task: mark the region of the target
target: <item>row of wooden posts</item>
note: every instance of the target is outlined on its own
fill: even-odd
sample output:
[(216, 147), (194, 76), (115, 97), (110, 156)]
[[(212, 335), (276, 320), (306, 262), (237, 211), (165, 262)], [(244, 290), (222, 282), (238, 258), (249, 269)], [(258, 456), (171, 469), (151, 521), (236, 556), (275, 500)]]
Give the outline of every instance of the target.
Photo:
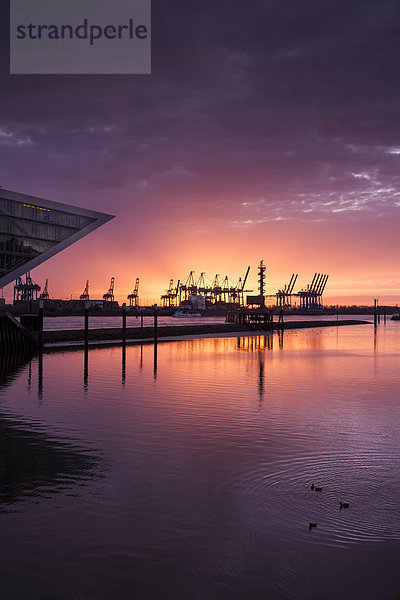
[[(378, 309), (378, 299), (374, 299), (374, 325), (376, 328), (378, 324), (380, 324), (381, 315)], [(386, 309), (385, 307), (383, 314), (384, 323), (386, 323), (387, 317)]]
[[(38, 328), (38, 338), (39, 346), (43, 347), (43, 318), (44, 314), (43, 301), (40, 301), (38, 315), (39, 319)], [(89, 308), (85, 305), (84, 312), (84, 339), (86, 343), (89, 339)], [(126, 342), (126, 334), (127, 328), (126, 324), (127, 308), (125, 302), (122, 307), (122, 339), (123, 343)], [(154, 312), (153, 333), (155, 342), (158, 338), (158, 315), (157, 304), (153, 305)], [(374, 323), (375, 327), (380, 323), (381, 315), (378, 309), (378, 302), (376, 298), (374, 301)], [(284, 319), (283, 310), (281, 310), (278, 317), (277, 330), (284, 329)], [(143, 337), (143, 324), (144, 312), (142, 308), (140, 311), (140, 337)], [(383, 316), (385, 324), (387, 318), (386, 311), (384, 310)], [(270, 325), (272, 330), (273, 324), (273, 319), (272, 317)]]
[[(43, 347), (43, 322), (44, 312), (43, 301), (39, 301), (38, 318), (38, 341), (39, 347)], [(86, 343), (89, 339), (89, 308), (85, 305), (84, 312), (84, 340)], [(122, 309), (122, 341), (126, 342), (127, 322), (126, 318), (127, 314), (127, 309), (126, 304), (123, 304)], [(158, 337), (158, 309), (157, 305), (154, 305), (154, 315), (153, 328), (154, 340), (157, 341)], [(144, 321), (144, 312), (142, 308), (140, 311), (140, 337), (143, 337)]]
[[(126, 323), (127, 309), (125, 302), (122, 306), (122, 340), (124, 344), (126, 341), (126, 335), (127, 327)], [(85, 343), (89, 338), (89, 308), (85, 306), (84, 313), (84, 337)], [(153, 331), (154, 340), (157, 341), (158, 337), (158, 307), (156, 303), (153, 307), (154, 312)], [(144, 311), (142, 308), (140, 311), (140, 337), (143, 337), (144, 321)]]
[[(39, 309), (38, 338), (39, 346), (43, 347), (43, 318), (44, 314), (43, 301), (39, 301)], [(126, 343), (127, 327), (127, 308), (125, 302), (122, 306), (122, 342)], [(88, 343), (89, 337), (89, 307), (85, 305), (84, 312), (84, 341)], [(153, 324), (153, 333), (154, 341), (158, 341), (158, 307), (156, 303), (153, 307), (153, 313), (154, 317)], [(281, 310), (278, 317), (277, 330), (284, 329), (284, 319), (283, 310)], [(144, 312), (142, 308), (140, 311), (140, 337), (143, 338), (144, 320)], [(273, 328), (273, 316), (269, 324), (271, 326), (266, 329)]]

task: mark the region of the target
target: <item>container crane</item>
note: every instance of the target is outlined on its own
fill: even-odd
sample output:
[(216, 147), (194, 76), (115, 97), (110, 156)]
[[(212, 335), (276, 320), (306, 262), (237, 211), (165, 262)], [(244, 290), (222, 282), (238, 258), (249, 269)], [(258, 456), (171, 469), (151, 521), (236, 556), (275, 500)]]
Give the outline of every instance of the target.
[(39, 299), (42, 300), (47, 300), (49, 299), (48, 286), (48, 279), (46, 279), (45, 285), (42, 292), (39, 296)]
[(106, 302), (114, 302), (114, 292), (115, 278), (113, 277), (111, 277), (110, 286), (108, 290), (108, 292), (103, 295), (103, 300)]
[(317, 310), (321, 309), (323, 305), (322, 300), (322, 296), (329, 276), (324, 274), (319, 273), (315, 273), (310, 285), (307, 285), (305, 290), (301, 290), (296, 294), (299, 298), (300, 304), (300, 308), (304, 310)]
[(173, 279), (171, 278), (170, 280), (168, 290), (167, 288), (166, 293), (161, 296), (162, 304), (165, 307), (170, 307), (171, 305), (174, 294), (173, 285)]
[(288, 284), (285, 284), (283, 290), (278, 290), (276, 293), (276, 303), (277, 307), (282, 308), (291, 307), (291, 299), (293, 291), (294, 286), (296, 282), (298, 275), (293, 273), (290, 280)]
[(197, 292), (197, 287), (195, 283), (194, 276), (195, 271), (190, 271), (189, 275), (185, 283), (180, 286), (179, 290), (180, 302), (182, 301), (182, 291), (184, 294), (184, 298), (185, 302), (187, 300), (189, 295)]
[(222, 286), (222, 293), (224, 301), (224, 302), (228, 302), (226, 301), (229, 300), (230, 288), (231, 290), (230, 286), (228, 276), (226, 275), (223, 281)]
[(247, 281), (250, 270), (250, 266), (248, 266), (241, 288), (239, 291), (239, 302), (243, 307), (244, 305), (244, 293), (246, 292), (250, 292), (253, 290), (245, 290), (245, 286)]
[(215, 303), (223, 301), (222, 300), (222, 289), (221, 285), (219, 281), (219, 274), (216, 274), (213, 281), (212, 286), (212, 292), (214, 299)]
[(139, 307), (139, 298), (138, 294), (139, 286), (139, 278), (136, 278), (135, 286), (133, 292), (126, 297), (129, 301), (129, 306)]
[(85, 288), (83, 292), (80, 296), (80, 300), (87, 301), (89, 300), (89, 279), (88, 281), (87, 279)]
[(41, 289), (39, 285), (34, 283), (30, 275), (29, 271), (25, 276), (25, 282), (23, 282), (21, 277), (17, 278), (16, 282), (14, 286), (14, 301), (30, 301), (37, 300), (37, 295), (40, 290)]

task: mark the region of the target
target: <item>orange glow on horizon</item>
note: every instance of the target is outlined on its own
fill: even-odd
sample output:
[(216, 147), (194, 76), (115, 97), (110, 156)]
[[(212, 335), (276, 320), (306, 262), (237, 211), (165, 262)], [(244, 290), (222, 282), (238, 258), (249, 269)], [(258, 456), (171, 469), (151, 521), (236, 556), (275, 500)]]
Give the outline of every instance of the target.
[[(158, 207), (155, 215), (145, 213), (138, 218), (127, 197), (114, 211), (116, 217), (112, 221), (32, 271), (33, 280), (43, 287), (45, 279), (49, 278), (49, 293), (52, 298), (79, 298), (88, 278), (90, 283), (90, 298), (100, 299), (108, 289), (111, 277), (115, 276), (115, 298), (123, 304), (134, 287), (136, 277), (140, 278), (139, 297), (142, 303), (161, 303), (160, 297), (167, 290), (170, 279), (184, 281), (192, 269), (197, 279), (203, 271), (210, 282), (218, 272), (222, 281), (226, 274), (234, 285), (245, 274), (249, 264), (252, 268), (245, 289), (257, 291), (257, 266), (262, 258), (267, 267), (266, 294), (273, 294), (289, 282), (292, 273), (299, 273), (294, 292), (307, 287), (315, 272), (330, 274), (324, 296), (324, 304), (350, 304), (372, 305), (375, 297), (381, 302), (394, 305), (400, 301), (400, 281), (398, 267), (398, 230), (396, 220), (388, 220), (378, 228), (373, 222), (342, 216), (334, 216), (323, 222), (293, 219), (256, 224), (232, 225), (234, 215), (216, 203), (214, 211), (206, 210), (201, 198), (187, 206), (178, 202)], [(5, 289), (5, 297), (12, 298), (12, 284)], [(90, 207), (107, 210), (104, 202), (100, 207)], [(371, 253), (371, 238), (376, 249)]]

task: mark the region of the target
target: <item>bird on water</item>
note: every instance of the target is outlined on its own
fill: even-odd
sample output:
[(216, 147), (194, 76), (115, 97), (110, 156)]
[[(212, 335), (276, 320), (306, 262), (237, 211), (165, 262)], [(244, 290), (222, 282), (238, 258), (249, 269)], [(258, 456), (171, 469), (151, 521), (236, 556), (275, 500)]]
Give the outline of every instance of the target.
[(317, 492), (321, 492), (322, 491), (322, 487), (315, 486), (313, 483), (311, 486), (311, 490), (313, 490)]
[(312, 529), (317, 527), (317, 524), (315, 523), (311, 523), (310, 521), (309, 526), (309, 530), (311, 531)]
[(339, 505), (340, 509), (345, 508), (343, 509), (349, 508), (349, 503), (343, 502), (339, 502)]

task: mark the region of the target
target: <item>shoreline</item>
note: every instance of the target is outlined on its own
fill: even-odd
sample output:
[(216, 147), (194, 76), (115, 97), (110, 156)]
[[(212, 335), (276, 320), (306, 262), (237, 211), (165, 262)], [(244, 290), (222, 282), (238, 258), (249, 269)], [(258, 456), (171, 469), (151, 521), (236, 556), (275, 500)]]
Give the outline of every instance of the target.
[[(91, 348), (123, 345), (122, 328), (116, 329), (89, 329), (89, 338), (86, 343), (83, 330), (43, 331), (44, 351), (83, 349), (86, 345)], [(278, 323), (273, 323), (273, 328), (269, 330), (250, 329), (245, 325), (225, 324), (169, 326), (157, 327), (157, 342), (177, 341), (182, 340), (203, 338), (266, 335), (275, 331), (279, 331)], [(364, 320), (322, 320), (320, 321), (289, 321), (283, 324), (283, 330), (341, 326), (350, 325), (372, 324)], [(138, 328), (127, 328), (125, 341), (126, 345), (155, 343), (154, 330), (151, 326), (142, 329)]]

